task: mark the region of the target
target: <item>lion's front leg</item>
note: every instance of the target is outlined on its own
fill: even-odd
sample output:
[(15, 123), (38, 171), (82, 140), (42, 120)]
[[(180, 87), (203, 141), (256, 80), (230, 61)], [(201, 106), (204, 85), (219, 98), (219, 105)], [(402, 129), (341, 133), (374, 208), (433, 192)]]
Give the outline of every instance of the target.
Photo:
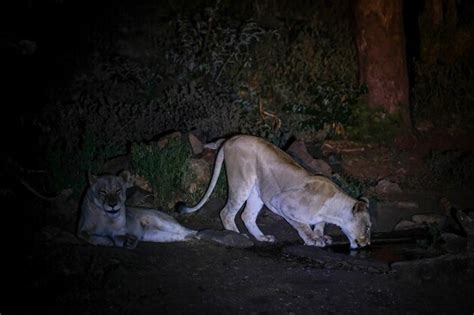
[(124, 235), (115, 235), (114, 240), (115, 246), (130, 249), (135, 249), (139, 241), (139, 239), (136, 235), (130, 234), (126, 234)]
[(81, 231), (76, 235), (80, 238), (93, 245), (106, 246), (115, 246), (113, 239), (111, 237), (104, 235), (97, 235), (92, 233), (94, 232), (85, 231)]
[(312, 230), (309, 224), (305, 224), (289, 219), (285, 217), (285, 218), (289, 224), (293, 226), (297, 231), (300, 237), (302, 238), (306, 245), (322, 247), (326, 246), (326, 242), (324, 238), (316, 233)]
[(319, 237), (324, 239), (326, 245), (331, 245), (333, 241), (332, 242), (332, 237), (331, 237), (328, 235), (324, 235), (324, 232), (325, 222), (321, 222), (314, 225), (313, 232), (315, 233), (316, 237)]

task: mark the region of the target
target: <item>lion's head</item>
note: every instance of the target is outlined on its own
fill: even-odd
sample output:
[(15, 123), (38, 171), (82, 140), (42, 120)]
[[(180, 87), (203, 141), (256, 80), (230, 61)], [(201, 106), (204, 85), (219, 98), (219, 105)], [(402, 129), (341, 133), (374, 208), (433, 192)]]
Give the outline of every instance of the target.
[(350, 220), (348, 221), (343, 229), (344, 232), (349, 239), (351, 248), (357, 248), (366, 246), (371, 244), (371, 226), (372, 226), (368, 210), (369, 204), (369, 200), (363, 197), (356, 201), (352, 209), (352, 215)]
[(115, 218), (125, 213), (126, 188), (130, 187), (131, 179), (130, 172), (124, 171), (119, 176), (109, 175), (97, 176), (93, 175), (89, 175), (90, 191), (94, 202), (98, 207), (104, 211), (106, 215), (112, 218)]

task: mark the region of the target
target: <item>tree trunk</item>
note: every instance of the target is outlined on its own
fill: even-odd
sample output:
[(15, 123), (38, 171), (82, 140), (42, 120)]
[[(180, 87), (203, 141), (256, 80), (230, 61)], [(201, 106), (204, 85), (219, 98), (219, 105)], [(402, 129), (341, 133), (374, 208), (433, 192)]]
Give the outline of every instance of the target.
[(358, 50), (359, 70), (359, 78), (361, 83), (365, 83), (368, 88), (368, 105), (373, 108), (384, 108), (389, 114), (398, 115), (402, 123), (406, 126), (410, 126), (409, 111), (409, 90), (404, 29), (403, 25), (402, 0), (356, 0), (354, 8), (356, 27), (356, 42)]

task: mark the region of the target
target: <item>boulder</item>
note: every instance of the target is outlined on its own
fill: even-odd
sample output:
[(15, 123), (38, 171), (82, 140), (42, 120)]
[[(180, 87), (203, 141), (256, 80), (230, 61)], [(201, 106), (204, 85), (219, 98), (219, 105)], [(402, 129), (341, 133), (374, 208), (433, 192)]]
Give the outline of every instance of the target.
[(247, 237), (241, 234), (237, 233), (233, 231), (225, 230), (218, 231), (214, 230), (203, 230), (198, 233), (198, 239), (225, 246), (231, 247), (242, 248), (246, 248), (254, 246), (254, 243)]
[(211, 175), (209, 165), (205, 160), (193, 158), (188, 161), (188, 171), (184, 175), (184, 177), (182, 181), (183, 185), (182, 189), (188, 194), (193, 194), (205, 191), (208, 185)]
[(129, 154), (125, 155), (117, 156), (106, 161), (104, 165), (100, 171), (100, 173), (113, 174), (117, 174), (121, 171), (130, 169), (130, 163), (131, 159)]
[(385, 179), (379, 181), (375, 187), (375, 193), (378, 195), (385, 195), (392, 194), (401, 193), (402, 191), (398, 184), (396, 183), (391, 182)]
[(181, 133), (176, 131), (177, 132), (175, 132), (168, 134), (165, 135), (160, 138), (157, 143), (159, 148), (161, 149), (165, 148), (171, 139), (179, 140), (182, 139), (182, 135)]
[(331, 166), (323, 160), (319, 159), (315, 159), (309, 154), (305, 145), (303, 141), (297, 140), (290, 145), (287, 151), (292, 157), (304, 167), (311, 172), (317, 174), (321, 174), (329, 177), (332, 173)]
[(419, 226), (419, 225), (412, 221), (408, 220), (402, 220), (396, 224), (394, 228), (395, 232), (396, 231), (411, 229), (418, 228)]
[(443, 246), (445, 250), (449, 253), (457, 253), (461, 252), (465, 250), (467, 245), (467, 238), (459, 236), (459, 235), (451, 233), (443, 233), (442, 232), (441, 237), (443, 241)]
[(445, 225), (446, 221), (446, 216), (441, 214), (435, 213), (427, 213), (423, 214), (416, 214), (412, 216), (412, 221), (417, 224), (423, 224), (434, 225), (432, 224), (442, 227)]
[(197, 136), (196, 137), (193, 133), (189, 133), (188, 136), (188, 140), (190, 144), (192, 149), (193, 155), (197, 155), (202, 153), (203, 151), (203, 143), (199, 140)]

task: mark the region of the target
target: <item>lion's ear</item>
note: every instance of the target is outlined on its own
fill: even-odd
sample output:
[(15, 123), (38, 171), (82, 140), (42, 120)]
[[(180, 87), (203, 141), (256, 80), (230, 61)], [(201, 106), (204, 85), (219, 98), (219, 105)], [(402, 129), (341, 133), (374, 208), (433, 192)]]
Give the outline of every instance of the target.
[(90, 186), (91, 186), (97, 182), (98, 176), (94, 175), (90, 173), (88, 173), (88, 181)]
[(131, 174), (128, 170), (124, 170), (120, 172), (118, 176), (124, 181), (126, 187), (129, 188), (133, 186), (134, 184), (133, 176)]
[(358, 198), (358, 200), (366, 203), (367, 208), (371, 207), (370, 206), (370, 202), (368, 198), (364, 196), (362, 196)]
[(357, 201), (356, 201), (352, 209), (353, 214), (359, 213), (360, 212), (367, 211), (369, 207), (369, 201), (366, 197), (362, 197)]

